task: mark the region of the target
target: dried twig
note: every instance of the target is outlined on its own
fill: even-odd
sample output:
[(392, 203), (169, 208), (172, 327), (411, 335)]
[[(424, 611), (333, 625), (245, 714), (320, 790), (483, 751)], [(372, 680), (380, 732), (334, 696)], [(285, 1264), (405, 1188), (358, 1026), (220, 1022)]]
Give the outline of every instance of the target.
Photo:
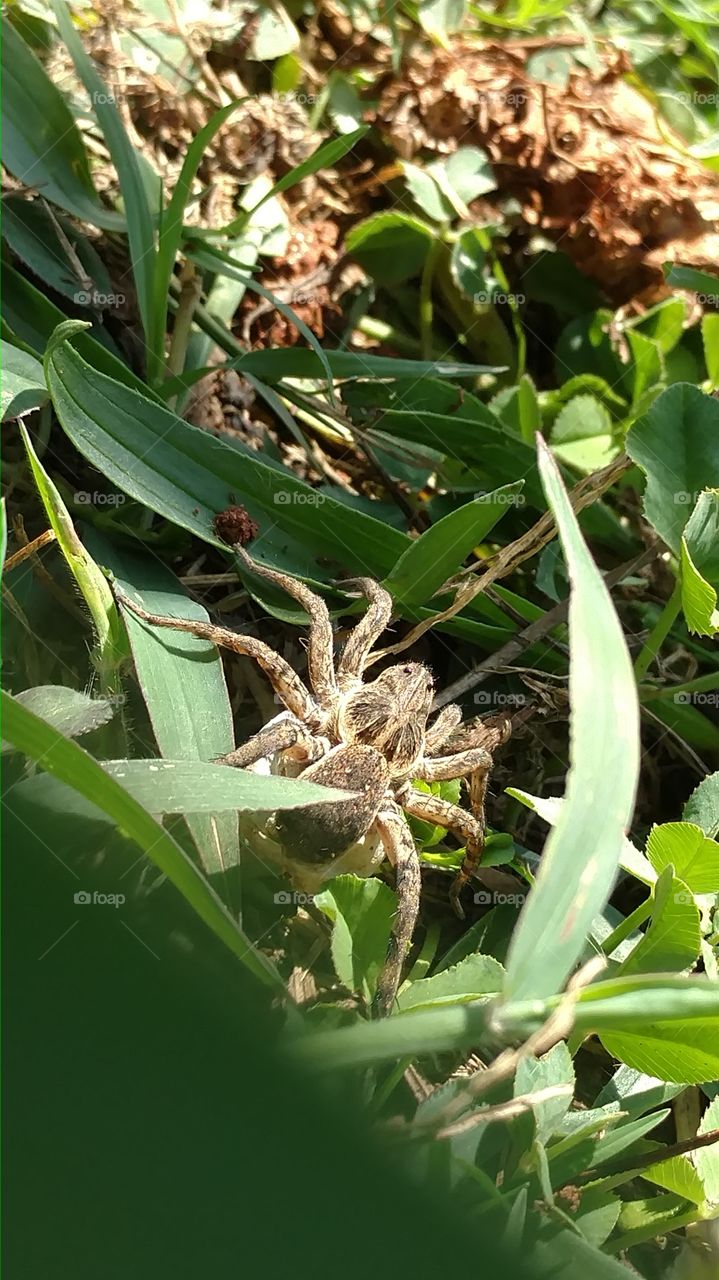
[(421, 1116), (414, 1121), (414, 1127), (421, 1129), (431, 1127), (439, 1135), (460, 1131), (454, 1127), (465, 1112), (474, 1106), (480, 1097), (497, 1084), (511, 1077), (522, 1060), (529, 1056), (541, 1056), (570, 1035), (574, 1022), (574, 1007), (582, 989), (589, 984), (606, 965), (605, 957), (593, 957), (569, 982), (564, 996), (545, 1024), (534, 1033), (518, 1049), (508, 1049), (501, 1053), (490, 1066), (482, 1069), (469, 1078), (464, 1088), (446, 1103), (441, 1110), (427, 1117)]
[[(487, 564), (473, 566), (464, 573), (475, 572), (478, 567), (485, 569), (481, 576), (460, 586), (451, 606), (418, 624), (397, 644), (375, 652), (371, 659), (371, 663), (405, 650), (438, 624), (449, 620), (464, 609), (475, 597), (496, 581), (510, 574), (522, 563), (536, 554), (555, 536), (556, 528), (553, 515), (548, 511), (526, 533), (503, 549)], [(632, 464), (626, 454), (621, 454), (605, 467), (582, 479), (568, 494), (573, 511), (577, 513), (593, 502), (614, 483)]]
[[(434, 703), (435, 710), (446, 704), (459, 698), (493, 674), (509, 667), (520, 654), (566, 620), (569, 601), (565, 600), (559, 603), (525, 628), (502, 647), (438, 694)], [(613, 588), (626, 577), (637, 572), (651, 562), (659, 552), (657, 546), (644, 549), (640, 554), (604, 575), (604, 582), (608, 589)]]

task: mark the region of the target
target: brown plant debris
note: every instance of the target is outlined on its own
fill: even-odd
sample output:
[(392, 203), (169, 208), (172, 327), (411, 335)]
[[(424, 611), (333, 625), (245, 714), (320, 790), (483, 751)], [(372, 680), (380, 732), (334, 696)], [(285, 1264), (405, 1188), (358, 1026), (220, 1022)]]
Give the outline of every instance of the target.
[(626, 78), (631, 69), (626, 53), (607, 48), (596, 72), (575, 64), (566, 87), (538, 82), (527, 74), (528, 47), (456, 44), (450, 49), (418, 50), (401, 77), (387, 84), (378, 103), (376, 122), (390, 146), (403, 159), (449, 153), (467, 144), (485, 148), (498, 179), (498, 194), (483, 201), (489, 212), (498, 200), (515, 197), (528, 226), (556, 241), (586, 275), (598, 279), (617, 304), (662, 285), (661, 264), (669, 258), (711, 270), (719, 259), (719, 236), (716, 230), (719, 202), (717, 177), (662, 134), (652, 105)]

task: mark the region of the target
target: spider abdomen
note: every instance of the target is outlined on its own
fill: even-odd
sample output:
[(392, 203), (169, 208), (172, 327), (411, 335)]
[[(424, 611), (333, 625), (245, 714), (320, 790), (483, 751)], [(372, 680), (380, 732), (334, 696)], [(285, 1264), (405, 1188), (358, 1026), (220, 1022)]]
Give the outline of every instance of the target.
[(358, 744), (338, 746), (302, 773), (303, 780), (356, 793), (352, 799), (341, 804), (316, 804), (278, 814), (275, 818), (273, 835), (294, 857), (307, 862), (321, 862), (340, 855), (364, 835), (375, 818), (389, 783), (389, 769), (383, 756), (374, 748)]

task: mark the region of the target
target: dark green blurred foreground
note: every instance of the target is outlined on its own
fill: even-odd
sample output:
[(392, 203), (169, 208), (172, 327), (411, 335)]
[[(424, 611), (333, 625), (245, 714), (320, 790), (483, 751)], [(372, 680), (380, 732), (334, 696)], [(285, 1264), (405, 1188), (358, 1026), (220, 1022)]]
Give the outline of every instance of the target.
[[(318, 1082), (295, 1074), (272, 1050), (274, 1029), (255, 990), (235, 963), (184, 912), (177, 894), (156, 893), (152, 917), (123, 916), (157, 955), (130, 934), (115, 908), (75, 906), (72, 893), (82, 886), (13, 812), (5, 816), (5, 1275), (11, 1280), (149, 1280), (235, 1276), (352, 1277), (465, 1277), (527, 1274), (515, 1260), (500, 1259), (490, 1238), (478, 1252), (476, 1233), (436, 1188), (417, 1188), (370, 1135), (367, 1119), (345, 1101), (347, 1081)], [(184, 949), (170, 941), (182, 934)]]

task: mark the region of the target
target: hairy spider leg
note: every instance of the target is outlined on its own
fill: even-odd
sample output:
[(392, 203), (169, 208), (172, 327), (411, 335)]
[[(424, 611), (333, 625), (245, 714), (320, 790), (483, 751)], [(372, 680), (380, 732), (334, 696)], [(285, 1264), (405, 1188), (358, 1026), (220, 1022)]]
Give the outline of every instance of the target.
[(393, 1008), (400, 983), (402, 971), (411, 943), (418, 915), (421, 885), (419, 856), (409, 827), (399, 807), (393, 804), (391, 809), (382, 809), (374, 821), (379, 831), (387, 854), (395, 869), (397, 897), (397, 908), (383, 968), (378, 979), (373, 1011), (378, 1016), (386, 1016)]
[(369, 602), (369, 606), (365, 614), (349, 634), (343, 648), (338, 664), (337, 672), (340, 685), (343, 686), (351, 682), (351, 677), (361, 677), (370, 652), (376, 641), (386, 628), (392, 615), (393, 601), (389, 593), (371, 578), (362, 577), (348, 582), (342, 582), (342, 586), (356, 586)]
[(254, 560), (238, 542), (232, 549), (247, 568), (285, 591), (303, 607), (309, 618), (309, 628), (307, 648), (308, 672), (311, 686), (320, 705), (325, 709), (330, 706), (337, 691), (333, 654), (334, 642), (333, 630), (328, 608), (324, 600), (303, 582), (280, 571), (273, 569)]
[(440, 711), (436, 718), (427, 728), (425, 736), (425, 755), (435, 755), (445, 743), (462, 720), (461, 708), (455, 704), (449, 704)]
[(115, 593), (120, 604), (151, 625), (178, 630), (255, 660), (267, 676), (274, 690), (288, 710), (309, 725), (319, 725), (324, 719), (314, 699), (299, 676), (285, 660), (262, 641), (201, 620), (185, 619), (151, 613), (133, 601), (115, 585)]
[(215, 763), (236, 767), (246, 768), (262, 759), (271, 758), (277, 754), (298, 747), (302, 755), (302, 763), (310, 763), (322, 757), (324, 753), (324, 746), (321, 740), (317, 738), (298, 719), (288, 718), (270, 724), (264, 727), (238, 748), (216, 759)]
[[(461, 892), (479, 864), (484, 846), (485, 825), (484, 821), (483, 802), (480, 813), (470, 813), (458, 806), (440, 797), (409, 789), (408, 793), (403, 793), (401, 802), (406, 812), (423, 820), (451, 831), (465, 846), (465, 856), (461, 867), (450, 889), (450, 901), (457, 915), (463, 920), (465, 914), (460, 901)], [(485, 790), (490, 771), (486, 769), (483, 774)]]

